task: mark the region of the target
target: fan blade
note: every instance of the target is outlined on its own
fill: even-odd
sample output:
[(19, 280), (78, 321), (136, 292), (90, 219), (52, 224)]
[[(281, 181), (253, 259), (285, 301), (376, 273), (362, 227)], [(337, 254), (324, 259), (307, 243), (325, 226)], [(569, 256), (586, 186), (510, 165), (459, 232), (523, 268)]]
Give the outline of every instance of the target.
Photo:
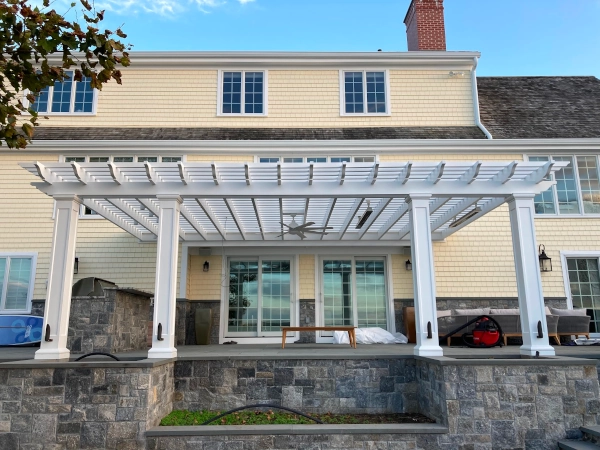
[(312, 230), (327, 229), (333, 229), (333, 227), (312, 227), (304, 229), (303, 228), (304, 231), (308, 230)]
[(305, 233), (309, 233), (325, 235), (329, 234), (328, 232), (322, 231), (318, 231), (304, 230), (301, 232)]
[(305, 223), (299, 226), (299, 228), (303, 228), (308, 227), (315, 224), (315, 222), (309, 222)]
[(304, 240), (306, 238), (305, 234), (301, 231), (300, 230), (297, 234), (299, 237), (300, 235), (301, 240)]
[(282, 222), (278, 222), (282, 225), (285, 226), (290, 229), (291, 229), (293, 228), (288, 225)]

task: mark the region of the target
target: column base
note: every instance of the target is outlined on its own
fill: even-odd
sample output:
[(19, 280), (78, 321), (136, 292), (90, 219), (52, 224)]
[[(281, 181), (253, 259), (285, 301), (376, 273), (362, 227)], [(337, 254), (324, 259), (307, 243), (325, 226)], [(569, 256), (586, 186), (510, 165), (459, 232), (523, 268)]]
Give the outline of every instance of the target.
[(443, 349), (438, 345), (425, 346), (421, 345), (421, 346), (417, 345), (414, 349), (413, 353), (415, 356), (434, 357), (443, 356)]
[(547, 344), (543, 345), (528, 345), (530, 346), (522, 345), (520, 348), (520, 355), (526, 356), (535, 357), (537, 352), (539, 352), (539, 356), (555, 356), (555, 349), (551, 346)]
[(70, 359), (70, 350), (66, 348), (56, 348), (54, 349), (40, 349), (35, 352), (34, 359), (37, 360), (55, 360)]
[(151, 348), (148, 352), (148, 359), (169, 359), (177, 357), (177, 348)]

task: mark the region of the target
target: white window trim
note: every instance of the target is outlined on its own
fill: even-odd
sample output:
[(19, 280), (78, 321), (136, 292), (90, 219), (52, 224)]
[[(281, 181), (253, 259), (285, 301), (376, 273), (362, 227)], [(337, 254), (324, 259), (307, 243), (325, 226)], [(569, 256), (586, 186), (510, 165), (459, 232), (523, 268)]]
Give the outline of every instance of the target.
[[(583, 199), (581, 189), (577, 160), (578, 156), (596, 156), (600, 168), (600, 155), (596, 154), (574, 154), (562, 153), (560, 154), (538, 154), (524, 155), (524, 160), (529, 161), (529, 156), (541, 156), (548, 157), (552, 159), (556, 157), (569, 157), (573, 159), (573, 168), (575, 176), (575, 181), (577, 192), (577, 202), (579, 207), (580, 213), (576, 214), (559, 214), (558, 198), (556, 188), (556, 184), (552, 186), (554, 206), (556, 213), (552, 214), (535, 214), (535, 219), (554, 219), (558, 218), (565, 219), (575, 219), (589, 218), (596, 219), (600, 218), (600, 214), (586, 213), (584, 211)], [(551, 177), (554, 181), (554, 176)]]
[[(283, 257), (289, 258), (291, 263), (291, 289), (290, 326), (298, 326), (300, 314), (300, 307), (299, 294), (300, 290), (299, 281), (299, 255), (290, 253), (284, 254), (280, 252), (268, 252), (263, 254), (254, 249), (250, 255), (243, 251), (234, 255), (222, 254), (222, 277), (224, 281), (221, 284), (221, 292), (220, 313), (221, 317), (219, 335), (219, 344), (232, 339), (242, 344), (280, 344), (282, 339), (281, 336), (276, 336), (268, 335), (264, 337), (250, 337), (238, 336), (234, 334), (227, 334), (226, 331), (228, 325), (229, 307), (229, 260), (232, 259), (253, 257), (254, 258), (270, 258), (279, 259)], [(291, 343), (299, 338), (299, 332), (294, 332), (286, 334), (286, 343)]]
[[(268, 70), (262, 69), (246, 69), (242, 70), (238, 69), (220, 69), (218, 72), (217, 106), (217, 116), (222, 117), (268, 117)], [(223, 101), (222, 103), (223, 95), (223, 72), (242, 72), (241, 113), (222, 113)], [(263, 72), (263, 113), (245, 113), (245, 72)]]
[[(360, 117), (371, 116), (384, 117), (392, 115), (391, 108), (390, 85), (389, 69), (380, 70), (382, 69), (360, 69), (341, 69), (339, 72), (340, 107), (340, 116), (347, 117)], [(366, 72), (384, 72), (385, 80), (385, 93), (386, 113), (371, 113), (367, 112), (361, 113), (346, 113), (345, 94), (345, 81), (344, 76), (345, 72), (363, 72), (363, 96), (366, 92)], [(367, 102), (365, 97), (364, 100), (364, 106), (367, 110)]]
[[(45, 112), (38, 112), (39, 115), (46, 116), (94, 116), (97, 114), (98, 94), (98, 89), (93, 88), (93, 95), (92, 112), (73, 112), (74, 107), (77, 81), (73, 80), (71, 91), (70, 112), (51, 112), (54, 87), (54, 85), (50, 86), (49, 87), (48, 109), (51, 111)], [(26, 96), (32, 91), (26, 90), (24, 97), (23, 104), (25, 108), (29, 108), (30, 103)], [(23, 115), (30, 115), (26, 110)]]
[[(17, 258), (31, 258), (32, 262), (32, 269), (28, 289), (26, 309), (20, 310), (5, 310), (4, 305), (5, 299), (3, 299), (3, 292), (0, 292), (0, 315), (31, 314), (31, 306), (35, 283), (36, 277), (37, 260), (38, 252), (0, 252), (0, 258), (4, 257)], [(9, 275), (7, 270), (5, 276)]]
[(568, 273), (567, 260), (569, 258), (589, 258), (600, 259), (600, 251), (560, 251), (560, 255), (562, 268), (563, 279), (565, 292), (567, 299), (567, 309), (573, 309), (573, 303), (572, 294), (570, 288), (570, 281)]

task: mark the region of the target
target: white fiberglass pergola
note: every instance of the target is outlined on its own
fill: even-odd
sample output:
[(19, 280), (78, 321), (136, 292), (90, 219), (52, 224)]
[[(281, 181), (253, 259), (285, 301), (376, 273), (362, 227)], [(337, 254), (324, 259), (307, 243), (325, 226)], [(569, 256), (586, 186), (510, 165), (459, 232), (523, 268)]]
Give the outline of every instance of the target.
[[(443, 355), (438, 341), (432, 241), (444, 239), (507, 201), (509, 206), (523, 335), (522, 355), (554, 355), (548, 341), (534, 224), (534, 196), (550, 188), (552, 173), (568, 164), (563, 162), (441, 162), (307, 164), (169, 163), (22, 163), (23, 167), (43, 180), (33, 185), (57, 201), (50, 272), (44, 319), (48, 337), (36, 353), (36, 359), (58, 359), (70, 356), (66, 346), (78, 215), (82, 203), (140, 240), (157, 242), (157, 256), (153, 344), (148, 356), (158, 358), (177, 356), (174, 337), (178, 247), (180, 241), (196, 243), (200, 246), (301, 246), (411, 245), (417, 336), (415, 354), (425, 356)], [(308, 234), (304, 240), (295, 235), (282, 235), (291, 213), (298, 223), (313, 222), (315, 227), (329, 227), (327, 235)], [(369, 210), (370, 214), (362, 226), (357, 229), (357, 221)], [(538, 321), (542, 324), (543, 335), (538, 337)]]

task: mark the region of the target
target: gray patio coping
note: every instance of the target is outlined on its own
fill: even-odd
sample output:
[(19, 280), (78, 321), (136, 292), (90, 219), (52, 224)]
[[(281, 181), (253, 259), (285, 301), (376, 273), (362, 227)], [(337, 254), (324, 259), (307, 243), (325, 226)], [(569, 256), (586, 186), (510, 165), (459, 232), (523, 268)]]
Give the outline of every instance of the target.
[(448, 428), (438, 424), (362, 424), (342, 425), (334, 424), (312, 425), (244, 425), (192, 426), (169, 426), (155, 427), (146, 431), (146, 437), (205, 436), (230, 435), (327, 435), (334, 434), (338, 435), (359, 434), (443, 434), (448, 433)]

